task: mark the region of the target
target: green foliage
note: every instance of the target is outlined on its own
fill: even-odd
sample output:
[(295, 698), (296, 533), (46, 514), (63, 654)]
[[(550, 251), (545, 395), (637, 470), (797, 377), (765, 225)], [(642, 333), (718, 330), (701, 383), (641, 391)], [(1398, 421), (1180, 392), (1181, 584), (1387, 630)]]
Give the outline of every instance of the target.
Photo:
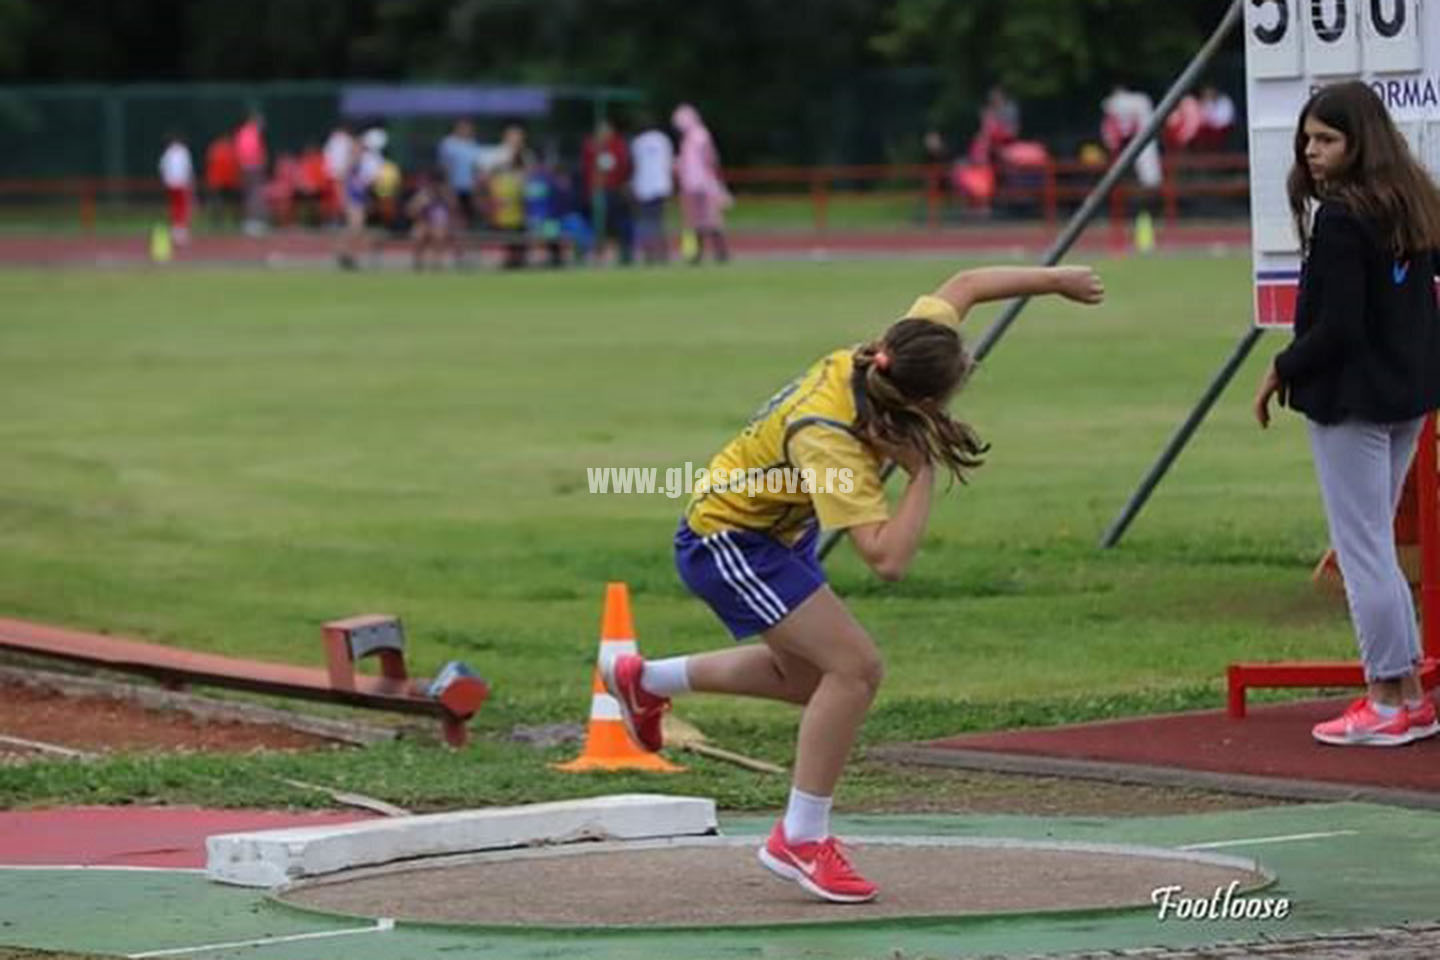
[(62, 4), (37, 0), (0, 0), (0, 77), (32, 81), (251, 80), (313, 78), (637, 86), (662, 113), (683, 99), (697, 103), (710, 121), (730, 162), (808, 162), (917, 157), (924, 123), (941, 124), (958, 144), (975, 128), (975, 113), (987, 87), (1001, 81), (1036, 109), (1025, 114), (1062, 128), (1083, 121), (1113, 81), (1123, 78), (1157, 93), (1176, 75), (1224, 10), (1218, 0), (964, 0), (694, 0), (679, 6), (647, 0), (131, 0), (124, 4)]
[(991, 84), (1002, 83), (1021, 101), (1065, 99), (1094, 104), (1118, 81), (1158, 93), (1167, 87), (1219, 21), (1226, 5), (1212, 0), (1174, 0), (1162, 4), (1147, 0), (1026, 0), (972, 0), (963, 4), (938, 0), (900, 0), (891, 8), (888, 29), (874, 38), (874, 47), (889, 59), (935, 64), (943, 79), (934, 112), (937, 123), (966, 124)]

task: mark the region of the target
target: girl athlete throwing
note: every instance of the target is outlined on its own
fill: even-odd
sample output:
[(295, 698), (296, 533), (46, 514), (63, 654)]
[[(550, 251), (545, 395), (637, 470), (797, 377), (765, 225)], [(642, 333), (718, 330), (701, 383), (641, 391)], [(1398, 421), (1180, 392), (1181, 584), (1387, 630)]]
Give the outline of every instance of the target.
[[(789, 807), (758, 854), (765, 867), (827, 900), (850, 903), (871, 900), (877, 888), (854, 870), (829, 828), (831, 797), (882, 676), (881, 656), (874, 642), (828, 585), (815, 553), (819, 529), (845, 530), (866, 564), (883, 580), (900, 580), (917, 551), (929, 514), (937, 465), (961, 480), (987, 450), (969, 425), (951, 418), (945, 410), (974, 364), (955, 329), (974, 303), (1050, 293), (1092, 305), (1103, 299), (1102, 283), (1090, 268), (991, 267), (959, 272), (915, 305), (876, 341), (829, 353), (771, 398), (712, 461), (682, 517), (674, 542), (677, 568), (686, 585), (712, 608), (738, 641), (758, 634), (763, 642), (699, 655), (648, 661), (630, 654), (602, 664), (602, 675), (636, 744), (653, 752), (662, 746), (661, 721), (672, 696), (690, 691), (747, 695), (802, 705)], [(896, 461), (910, 477), (892, 514), (880, 478), (885, 460)]]

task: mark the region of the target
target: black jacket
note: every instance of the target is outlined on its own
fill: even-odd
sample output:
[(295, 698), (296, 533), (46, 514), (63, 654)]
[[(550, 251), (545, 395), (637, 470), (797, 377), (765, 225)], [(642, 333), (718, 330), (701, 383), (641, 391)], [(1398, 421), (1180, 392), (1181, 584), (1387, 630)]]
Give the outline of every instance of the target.
[(1401, 422), (1440, 408), (1440, 317), (1434, 287), (1438, 259), (1430, 250), (1399, 261), (1371, 226), (1337, 203), (1326, 202), (1317, 210), (1309, 255), (1302, 269), (1292, 344), (1275, 358), (1276, 371), (1285, 388), (1288, 405), (1320, 423), (1333, 425), (1350, 417), (1377, 423)]

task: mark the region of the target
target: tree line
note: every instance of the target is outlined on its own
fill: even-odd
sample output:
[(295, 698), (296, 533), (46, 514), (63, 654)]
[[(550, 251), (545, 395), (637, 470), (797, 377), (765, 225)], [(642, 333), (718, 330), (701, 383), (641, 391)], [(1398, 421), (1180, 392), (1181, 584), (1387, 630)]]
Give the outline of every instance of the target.
[[(114, 83), (305, 79), (603, 85), (639, 88), (661, 110), (683, 99), (700, 105), (731, 161), (752, 163), (894, 158), (920, 139), (917, 124), (947, 130), (956, 141), (973, 129), (976, 111), (990, 85), (1001, 83), (1026, 107), (1027, 129), (1091, 125), (1099, 100), (1117, 80), (1160, 94), (1220, 19), (1229, 0), (255, 0), (0, 0), (0, 83)], [(1226, 59), (1235, 74), (1241, 45), (1235, 36)]]

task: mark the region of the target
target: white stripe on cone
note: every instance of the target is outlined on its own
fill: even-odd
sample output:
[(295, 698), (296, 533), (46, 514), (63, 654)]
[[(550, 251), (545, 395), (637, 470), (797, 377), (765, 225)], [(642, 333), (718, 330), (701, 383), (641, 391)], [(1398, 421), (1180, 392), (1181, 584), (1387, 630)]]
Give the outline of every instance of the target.
[(590, 720), (621, 721), (621, 711), (617, 700), (608, 693), (594, 693), (592, 697), (592, 703), (590, 715)]
[(606, 669), (610, 662), (622, 655), (639, 653), (635, 639), (602, 639), (598, 655), (598, 665), (602, 672)]

